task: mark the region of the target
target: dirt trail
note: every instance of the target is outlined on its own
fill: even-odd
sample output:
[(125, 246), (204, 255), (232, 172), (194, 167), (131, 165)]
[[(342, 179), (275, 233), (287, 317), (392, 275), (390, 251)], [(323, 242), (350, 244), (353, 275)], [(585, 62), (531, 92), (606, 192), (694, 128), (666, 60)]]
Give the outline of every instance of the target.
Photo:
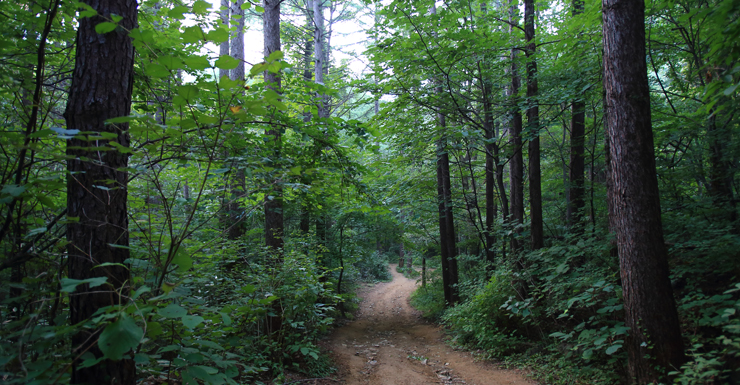
[(498, 369), (489, 363), (476, 362), (470, 353), (456, 351), (445, 344), (438, 328), (424, 321), (419, 313), (409, 305), (408, 298), (416, 286), (415, 280), (411, 280), (396, 272), (396, 265), (389, 265), (394, 280), (387, 283), (381, 283), (359, 293), (363, 299), (356, 320), (336, 330), (327, 342), (339, 367), (339, 377), (342, 384), (413, 385), (436, 384), (503, 385), (528, 385), (535, 384), (514, 371)]

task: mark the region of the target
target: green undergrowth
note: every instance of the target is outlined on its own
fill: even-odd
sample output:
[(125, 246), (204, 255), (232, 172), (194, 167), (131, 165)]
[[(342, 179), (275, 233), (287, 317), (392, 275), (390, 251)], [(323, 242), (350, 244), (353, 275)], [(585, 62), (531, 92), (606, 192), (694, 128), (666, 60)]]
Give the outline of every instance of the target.
[[(411, 297), (411, 304), (428, 318), (444, 325), (455, 345), (480, 352), (484, 358), (496, 360), (505, 365), (529, 369), (536, 380), (548, 384), (627, 384), (626, 370), (627, 355), (623, 344), (630, 330), (624, 325), (624, 314), (617, 262), (611, 253), (609, 240), (605, 235), (579, 239), (565, 239), (540, 250), (520, 256), (518, 261), (501, 261), (495, 270), (486, 271), (484, 262), (468, 255), (458, 256), (461, 275), (458, 289), (462, 300), (455, 306), (444, 308), (442, 281), (439, 269), (430, 274), (427, 285), (416, 290)], [(707, 225), (702, 232), (715, 232), (715, 237), (700, 233), (696, 242), (675, 242), (671, 249), (672, 277), (689, 360), (682, 367), (673, 369), (674, 382), (681, 384), (740, 384), (737, 369), (740, 365), (740, 284), (716, 284), (719, 276), (722, 282), (737, 282), (735, 253), (740, 237), (731, 234), (729, 230), (715, 229)], [(711, 252), (717, 260), (727, 259), (726, 264), (713, 267), (699, 261)], [(515, 266), (527, 265), (527, 274), (520, 273)]]

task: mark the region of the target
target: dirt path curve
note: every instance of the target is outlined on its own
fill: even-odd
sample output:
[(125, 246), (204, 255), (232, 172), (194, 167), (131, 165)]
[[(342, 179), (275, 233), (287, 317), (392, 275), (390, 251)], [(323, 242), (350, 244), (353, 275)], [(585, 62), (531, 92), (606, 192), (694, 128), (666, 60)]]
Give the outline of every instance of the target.
[(391, 282), (378, 284), (360, 292), (362, 300), (357, 320), (337, 329), (328, 340), (328, 347), (338, 365), (340, 382), (347, 385), (362, 384), (394, 385), (455, 384), (484, 385), (528, 385), (535, 384), (514, 371), (497, 369), (491, 364), (476, 362), (470, 353), (456, 351), (444, 344), (439, 328), (424, 321), (419, 313), (409, 305), (408, 298), (416, 286), (415, 280), (411, 280), (396, 272), (396, 265), (389, 265), (393, 278)]

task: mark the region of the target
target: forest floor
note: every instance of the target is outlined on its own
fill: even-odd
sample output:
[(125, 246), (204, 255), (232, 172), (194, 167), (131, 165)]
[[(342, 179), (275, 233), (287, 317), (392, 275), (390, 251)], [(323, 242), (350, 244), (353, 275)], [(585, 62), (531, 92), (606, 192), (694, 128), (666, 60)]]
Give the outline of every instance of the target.
[(501, 369), (491, 362), (477, 361), (471, 353), (452, 349), (447, 345), (439, 327), (424, 320), (419, 312), (409, 305), (409, 296), (417, 286), (416, 281), (405, 277), (396, 271), (396, 265), (392, 264), (389, 269), (393, 277), (392, 281), (366, 287), (359, 292), (362, 301), (355, 320), (335, 330), (324, 343), (338, 367), (335, 379), (324, 384), (337, 383), (348, 385), (361, 384), (394, 385), (454, 384), (485, 385), (531, 385), (536, 383), (528, 380), (518, 371)]

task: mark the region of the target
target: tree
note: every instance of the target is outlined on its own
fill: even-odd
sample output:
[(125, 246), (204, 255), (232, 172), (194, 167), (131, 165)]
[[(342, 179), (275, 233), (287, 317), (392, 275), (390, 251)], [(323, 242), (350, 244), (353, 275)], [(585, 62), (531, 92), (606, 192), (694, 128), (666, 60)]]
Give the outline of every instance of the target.
[(244, 43), (245, 13), (242, 7), (244, 0), (237, 0), (232, 2), (231, 18), (236, 19), (232, 22), (237, 25), (233, 32), (229, 43), (230, 55), (238, 61), (238, 65), (234, 69), (230, 70), (229, 74), (232, 80), (245, 81)]
[[(220, 5), (221, 7), (219, 15), (222, 26), (228, 29), (230, 22), (230, 0), (221, 0)], [(229, 55), (230, 49), (230, 43), (229, 39), (225, 39), (219, 46), (219, 52), (220, 56), (225, 56)], [(229, 77), (229, 70), (223, 69), (219, 69), (219, 77), (225, 76)]]
[[(518, 48), (512, 48), (510, 56), (511, 58), (511, 66), (510, 70), (511, 82), (507, 90), (511, 105), (509, 129), (509, 139), (512, 152), (510, 163), (510, 189), (511, 211), (512, 217), (510, 223), (515, 228), (523, 224), (524, 216), (524, 170), (522, 150), (523, 145), (522, 138), (522, 116), (519, 107), (519, 100), (518, 95), (521, 82), (517, 60), (518, 52)], [(516, 2), (511, 3), (509, 21), (510, 25), (509, 32), (514, 32), (514, 25), (517, 19), (516, 12)], [(511, 244), (511, 252), (517, 252), (520, 248), (518, 240), (513, 238)]]
[[(585, 133), (585, 104), (582, 99), (582, 95), (578, 95), (572, 102), (571, 111), (570, 156), (569, 183), (567, 195), (567, 205), (566, 218), (567, 226), (572, 227), (580, 222), (580, 213), (585, 205), (585, 201), (584, 197), (585, 193), (584, 179), (585, 169), (584, 147)], [(584, 0), (573, 0), (573, 17), (582, 14), (584, 9)]]
[[(233, 171), (228, 177), (230, 186), (231, 194), (227, 204), (225, 206), (228, 211), (227, 235), (228, 239), (237, 239), (244, 235), (245, 227), (241, 222), (243, 221), (244, 211), (240, 206), (240, 202), (239, 198), (244, 196), (246, 187), (244, 166), (233, 160), (230, 165)], [(233, 19), (235, 19), (236, 28), (231, 35), (231, 39), (224, 42), (220, 45), (220, 52), (223, 56), (224, 51), (239, 62), (236, 67), (226, 72), (230, 79), (242, 82), (246, 80), (245, 76), (244, 45), (244, 30), (245, 26), (244, 15), (244, 11), (242, 8), (243, 0), (237, 0), (231, 3), (231, 14)], [(228, 15), (229, 11), (222, 10), (221, 17), (223, 21), (224, 13)]]
[[(283, 216), (282, 188), (280, 180), (274, 180), (269, 193), (266, 197), (264, 206), (265, 214), (265, 234), (266, 246), (277, 249), (282, 248), (284, 231)], [(264, 11), (263, 17), (264, 35), (264, 57), (269, 57), (281, 49), (280, 28), (280, 5), (283, 0), (265, 0), (263, 5)], [(271, 137), (271, 148), (272, 166), (276, 165), (281, 155), (281, 127), (275, 122), (266, 134)], [(268, 70), (263, 74), (269, 91), (279, 94), (281, 90), (281, 83), (280, 72)], [(273, 121), (278, 118), (276, 110), (271, 117)]]
[(531, 245), (533, 250), (544, 247), (544, 241), (542, 207), (540, 136), (539, 107), (537, 97), (538, 91), (536, 51), (535, 30), (535, 9), (534, 0), (525, 0), (525, 24), (524, 28), (526, 41), (525, 52), (527, 58), (526, 73), (527, 89), (526, 87), (527, 105), (528, 142), (529, 168), (528, 172), (531, 227)]
[[(115, 150), (105, 150), (100, 142), (92, 138), (102, 137), (124, 148), (129, 146), (128, 124), (124, 123), (106, 124), (107, 119), (128, 116), (130, 112), (134, 73), (134, 48), (127, 32), (137, 27), (137, 2), (133, 0), (89, 2), (98, 15), (79, 20), (75, 66), (65, 116), (68, 130), (79, 130), (79, 135), (67, 141), (67, 206), (68, 216), (77, 219), (67, 225), (69, 278), (83, 280), (98, 277), (106, 277), (106, 285), (92, 288), (87, 284), (80, 285), (70, 299), (70, 322), (76, 324), (87, 321), (100, 309), (119, 304), (119, 298), (128, 296), (130, 281), (129, 268), (123, 265), (129, 257), (128, 216), (127, 205), (128, 155)], [(136, 372), (133, 359), (129, 357), (116, 362), (105, 360), (93, 366), (81, 368), (79, 359), (73, 362), (72, 384), (88, 383), (135, 384)], [(83, 329), (72, 337), (73, 356), (79, 357), (88, 351), (97, 358), (104, 356), (98, 346), (98, 330)], [(95, 27), (111, 20), (116, 21), (115, 29)]]
[(636, 384), (643, 384), (664, 379), (668, 370), (679, 368), (684, 359), (683, 346), (677, 312), (670, 281), (667, 254), (663, 237), (659, 193), (656, 172), (645, 49), (645, 27), (644, 2), (640, 0), (603, 0), (604, 87), (606, 95), (607, 123), (611, 178), (608, 193), (610, 218), (616, 236), (620, 265), (626, 322), (630, 330), (626, 344), (629, 357), (629, 375)]
[[(446, 117), (441, 107), (437, 107), (436, 119), (440, 137), (437, 141), (436, 146), (437, 150), (436, 155), (437, 198), (438, 202), (440, 239), (445, 301), (449, 307), (459, 302), (459, 295), (457, 289), (458, 278), (457, 265), (457, 253), (454, 220), (452, 208), (452, 201), (449, 160), (449, 154), (447, 146)], [(442, 88), (441, 81), (436, 80), (437, 84), (435, 91), (438, 95), (442, 95)], [(432, 13), (436, 14), (436, 5), (432, 5)]]

